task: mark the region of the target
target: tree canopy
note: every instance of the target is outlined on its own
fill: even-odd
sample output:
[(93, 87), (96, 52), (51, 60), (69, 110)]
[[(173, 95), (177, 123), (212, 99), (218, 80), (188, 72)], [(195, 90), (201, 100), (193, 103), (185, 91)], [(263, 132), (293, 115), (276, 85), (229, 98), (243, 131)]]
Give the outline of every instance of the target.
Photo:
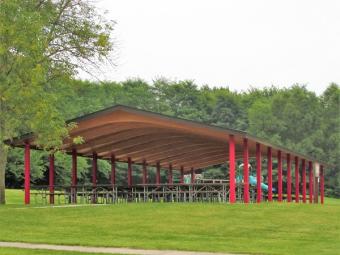
[(2, 140), (10, 139), (25, 132), (34, 132), (43, 148), (53, 148), (59, 146), (62, 139), (68, 135), (68, 131), (72, 126), (66, 126), (59, 102), (60, 93), (74, 75), (81, 69), (88, 72), (88, 67), (95, 67), (109, 56), (113, 46), (110, 36), (114, 23), (105, 20), (87, 1), (71, 0), (1, 0), (0, 5), (0, 203), (4, 203), (5, 174), (4, 170), (7, 157), (7, 149)]

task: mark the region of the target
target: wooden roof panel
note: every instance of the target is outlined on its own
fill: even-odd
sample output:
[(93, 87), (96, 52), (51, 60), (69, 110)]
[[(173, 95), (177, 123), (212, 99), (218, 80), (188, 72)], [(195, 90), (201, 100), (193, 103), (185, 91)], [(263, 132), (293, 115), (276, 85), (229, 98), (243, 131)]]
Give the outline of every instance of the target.
[[(314, 161), (312, 158), (272, 144), (263, 139), (249, 135), (245, 132), (232, 129), (228, 129), (176, 118), (123, 106), (115, 106), (95, 113), (90, 114), (68, 121), (77, 123), (77, 127), (69, 133), (71, 138), (80, 136), (84, 139), (85, 143), (78, 145), (72, 144), (72, 139), (68, 139), (64, 141), (63, 149), (69, 152), (75, 148), (80, 155), (89, 156), (95, 152), (101, 158), (109, 158), (113, 152), (119, 161), (127, 161), (127, 157), (131, 157), (133, 161), (139, 163), (145, 159), (150, 164), (154, 166), (158, 160), (165, 167), (172, 163), (174, 169), (179, 169), (183, 165), (187, 171), (192, 167), (197, 168), (206, 167), (218, 164), (225, 163), (228, 159), (228, 145), (229, 135), (234, 135), (236, 144), (236, 153), (237, 157), (241, 158), (243, 149), (243, 139), (248, 137), (249, 143), (249, 157), (255, 156), (256, 142), (262, 143), (261, 152), (264, 156), (267, 151), (267, 147), (271, 145), (274, 158), (280, 149), (284, 159), (287, 153), (291, 153), (292, 157), (296, 156)], [(27, 135), (10, 143), (14, 146), (23, 146), (25, 140), (30, 140), (34, 146), (34, 136)]]

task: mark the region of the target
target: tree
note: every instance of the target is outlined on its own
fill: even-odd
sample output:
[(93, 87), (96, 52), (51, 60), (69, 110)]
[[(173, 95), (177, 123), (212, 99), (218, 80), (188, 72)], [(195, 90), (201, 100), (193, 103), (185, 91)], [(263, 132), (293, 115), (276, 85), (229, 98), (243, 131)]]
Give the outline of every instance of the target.
[(3, 142), (6, 139), (11, 139), (29, 131), (34, 133), (40, 146), (46, 149), (57, 148), (61, 143), (62, 139), (68, 136), (68, 132), (72, 125), (67, 126), (61, 111), (62, 106), (58, 105), (58, 93), (61, 89), (62, 84), (67, 84), (80, 68), (88, 73), (93, 68), (99, 68), (100, 62), (106, 60), (110, 61), (110, 53), (114, 47), (110, 36), (114, 23), (103, 18), (88, 1), (74, 0), (1, 0), (0, 5), (0, 203), (5, 203), (5, 170), (8, 149)]

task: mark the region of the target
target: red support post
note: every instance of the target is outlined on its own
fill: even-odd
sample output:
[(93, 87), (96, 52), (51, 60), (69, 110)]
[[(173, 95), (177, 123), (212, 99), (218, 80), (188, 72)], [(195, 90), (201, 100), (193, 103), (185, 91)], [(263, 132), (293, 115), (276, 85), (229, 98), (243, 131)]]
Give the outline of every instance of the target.
[(295, 158), (295, 202), (298, 203), (299, 203), (299, 194), (300, 196), (299, 191), (299, 159), (296, 155)]
[(267, 162), (268, 180), (268, 201), (271, 202), (272, 202), (272, 192), (273, 188), (272, 175), (272, 149), (273, 148), (269, 147), (267, 149)]
[(93, 188), (96, 188), (97, 182), (97, 178), (98, 164), (97, 160), (98, 158), (97, 153), (94, 152), (92, 156), (92, 184)]
[(230, 180), (229, 181), (230, 185), (229, 200), (230, 203), (235, 203), (236, 201), (236, 189), (235, 170), (235, 142), (234, 135), (229, 135), (229, 176)]
[(320, 167), (320, 200), (321, 204), (324, 204), (324, 168), (322, 164)]
[(180, 184), (184, 184), (184, 168), (185, 167), (181, 166), (180, 173)]
[(75, 149), (73, 149), (72, 152), (72, 177), (71, 194), (71, 201), (72, 203), (76, 203), (77, 201), (77, 167), (77, 153)]
[(111, 185), (115, 185), (116, 183), (116, 161), (115, 156), (113, 153), (111, 156)]
[(278, 166), (278, 202), (282, 202), (282, 153), (279, 149), (277, 154)]
[(173, 173), (172, 164), (169, 164), (168, 177), (168, 184), (173, 184)]
[(313, 168), (312, 163), (313, 162), (309, 161), (309, 168), (308, 166), (309, 170), (309, 203), (313, 203), (313, 178), (314, 180), (313, 175)]
[(143, 185), (147, 184), (147, 165), (146, 160), (143, 160), (143, 173), (142, 180), (142, 184), (145, 184)]
[(54, 183), (55, 169), (54, 171), (55, 161), (54, 154), (50, 154), (49, 157), (49, 194), (49, 200), (50, 204), (54, 204)]
[(73, 149), (72, 152), (72, 186), (76, 186), (77, 184), (77, 153), (75, 149)]
[(161, 182), (160, 166), (160, 162), (157, 162), (156, 169), (156, 183), (158, 186)]
[(128, 157), (128, 170), (127, 179), (128, 187), (131, 187), (132, 185), (132, 161), (130, 157)]
[(306, 160), (304, 159), (302, 159), (302, 197), (303, 203), (306, 203)]
[(24, 200), (26, 205), (30, 204), (30, 146), (29, 142), (27, 142), (25, 143), (24, 162), (24, 178), (25, 198)]
[(194, 168), (191, 168), (191, 184), (194, 184), (195, 182), (195, 173)]
[(249, 193), (249, 151), (248, 140), (249, 139), (245, 138), (243, 140), (243, 173), (244, 191), (244, 203), (249, 203), (250, 198)]
[(262, 181), (261, 178), (262, 177), (261, 172), (262, 165), (261, 158), (261, 145), (260, 143), (256, 143), (256, 169), (257, 187), (257, 203), (261, 203), (262, 196), (261, 181)]
[(292, 201), (291, 192), (291, 156), (288, 152), (287, 155), (287, 202), (291, 202)]
[(97, 203), (97, 197), (96, 192), (97, 180), (98, 162), (98, 157), (96, 152), (93, 152), (92, 157), (92, 182), (93, 190), (92, 199), (92, 203)]
[(314, 192), (314, 203), (317, 204), (318, 204), (319, 200), (318, 202), (319, 194), (319, 185), (318, 181), (319, 181), (317, 176), (314, 176), (313, 190)]

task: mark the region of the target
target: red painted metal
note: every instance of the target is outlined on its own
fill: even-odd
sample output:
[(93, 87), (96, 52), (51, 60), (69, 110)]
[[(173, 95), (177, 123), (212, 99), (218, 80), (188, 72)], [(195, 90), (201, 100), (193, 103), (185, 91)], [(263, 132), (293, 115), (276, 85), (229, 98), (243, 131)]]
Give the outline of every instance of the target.
[(236, 189), (235, 170), (235, 142), (234, 135), (229, 135), (229, 175), (230, 181), (229, 179), (230, 184), (229, 201), (231, 203), (235, 203), (236, 201)]
[(262, 179), (261, 170), (262, 166), (261, 157), (261, 145), (260, 143), (256, 143), (256, 169), (257, 187), (257, 203), (259, 203), (261, 202), (262, 194), (261, 183)]
[(173, 184), (173, 173), (172, 164), (169, 164), (168, 177), (168, 184)]
[(243, 140), (243, 173), (244, 191), (244, 203), (249, 203), (250, 198), (249, 195), (249, 151), (248, 140), (249, 139), (245, 138)]
[(268, 201), (271, 202), (272, 200), (272, 192), (273, 188), (272, 175), (272, 149), (273, 148), (269, 147), (267, 149), (267, 162), (268, 180)]
[(287, 202), (291, 202), (292, 201), (291, 192), (291, 157), (289, 153), (287, 153)]
[(77, 167), (77, 153), (75, 149), (73, 149), (72, 152), (72, 175), (71, 196), (71, 201), (72, 203), (76, 203), (77, 201)]
[(24, 170), (25, 168), (24, 174), (24, 178), (25, 178), (24, 182), (25, 194), (25, 198), (24, 200), (26, 205), (30, 204), (30, 146), (29, 142), (27, 142), (25, 143), (24, 162)]
[(299, 203), (299, 194), (300, 196), (299, 191), (299, 159), (296, 155), (295, 160), (295, 202), (298, 203)]
[(309, 161), (309, 168), (308, 166), (309, 172), (309, 203), (313, 203), (313, 168), (312, 163), (313, 162)]
[(194, 168), (191, 168), (191, 183), (194, 184), (195, 182), (195, 173)]
[(93, 153), (92, 158), (92, 184), (94, 188), (96, 187), (97, 183), (97, 179), (98, 163), (98, 158), (97, 153)]
[(160, 167), (160, 162), (157, 162), (156, 169), (156, 184), (160, 184), (161, 182)]
[(314, 176), (313, 190), (314, 192), (314, 203), (318, 204), (316, 203), (320, 202), (318, 201), (319, 195), (319, 188), (318, 177)]
[(55, 161), (54, 154), (50, 154), (49, 157), (49, 193), (50, 191), (49, 200), (50, 204), (54, 204), (54, 184), (55, 168), (54, 170), (55, 165)]
[(306, 160), (304, 159), (302, 159), (302, 199), (303, 203), (306, 203)]
[(278, 166), (278, 201), (281, 202), (282, 202), (282, 152), (279, 150), (277, 154)]
[(115, 156), (113, 153), (111, 156), (111, 184), (114, 185), (116, 184), (116, 161)]
[(320, 167), (320, 200), (321, 204), (324, 204), (324, 169), (322, 164)]
[(76, 186), (77, 184), (77, 153), (75, 149), (73, 149), (72, 152), (72, 186)]
[(130, 157), (128, 157), (128, 170), (127, 179), (128, 187), (131, 187), (132, 185), (132, 161)]
[(183, 184), (184, 182), (184, 168), (185, 167), (181, 166), (180, 173), (180, 184)]
[(147, 182), (147, 165), (146, 160), (143, 160), (143, 171), (142, 182), (143, 184), (147, 184), (148, 180)]
[[(93, 152), (92, 157), (92, 182), (93, 190), (95, 190), (97, 185), (97, 179), (98, 163), (98, 158), (97, 153)], [(97, 198), (95, 194), (95, 192), (93, 192), (92, 199), (92, 203), (96, 203), (97, 202)]]

